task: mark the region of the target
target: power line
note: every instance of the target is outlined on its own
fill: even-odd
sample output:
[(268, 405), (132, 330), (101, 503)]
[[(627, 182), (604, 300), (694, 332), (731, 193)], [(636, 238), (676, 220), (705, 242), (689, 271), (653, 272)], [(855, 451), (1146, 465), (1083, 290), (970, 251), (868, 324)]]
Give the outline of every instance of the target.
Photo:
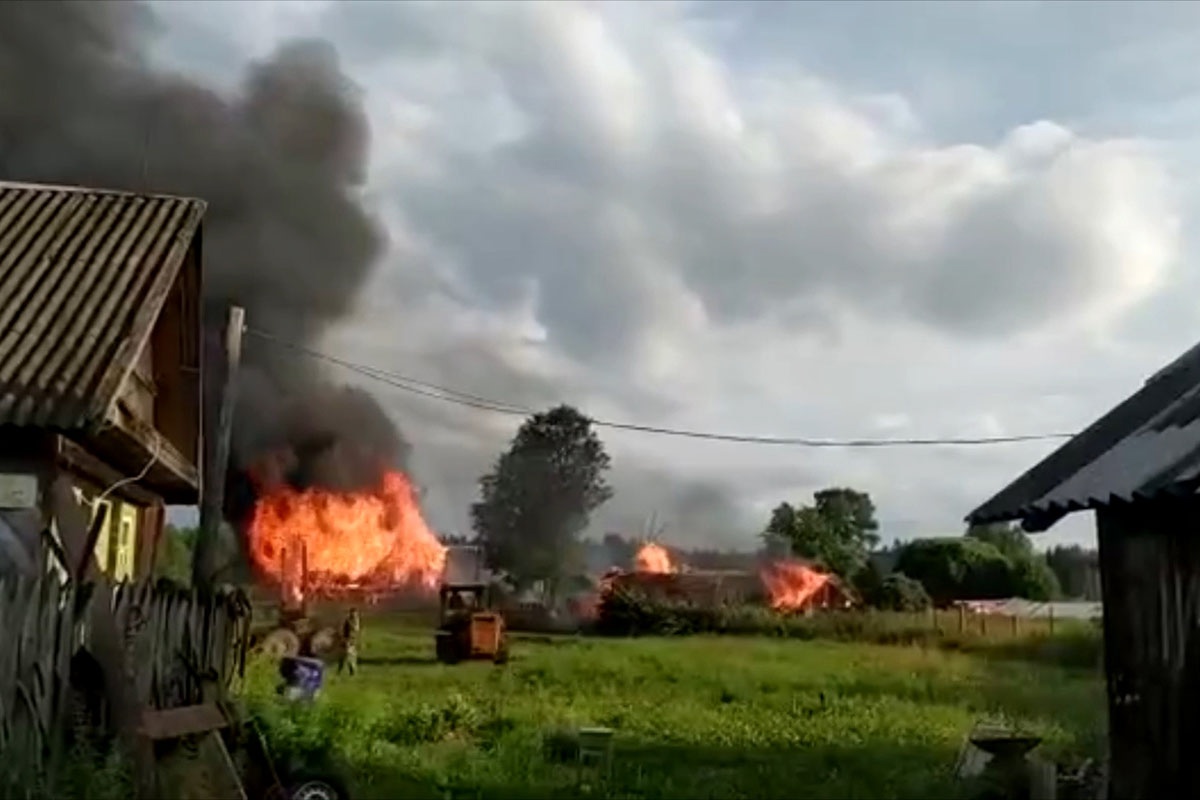
[[(958, 437), (873, 439), (821, 439), (801, 437), (779, 437), (744, 435), (671, 428), (624, 422), (592, 419), (591, 423), (598, 427), (657, 435), (734, 443), (821, 448), (875, 448), (913, 446), (977, 446), (1072, 438), (1072, 433), (1054, 433), (985, 437)], [(533, 409), (468, 393), (420, 380), (402, 374), (337, 357), (247, 326), (246, 332), (256, 337), (309, 357), (328, 362), (410, 393), (486, 411), (524, 417), (536, 413)]]

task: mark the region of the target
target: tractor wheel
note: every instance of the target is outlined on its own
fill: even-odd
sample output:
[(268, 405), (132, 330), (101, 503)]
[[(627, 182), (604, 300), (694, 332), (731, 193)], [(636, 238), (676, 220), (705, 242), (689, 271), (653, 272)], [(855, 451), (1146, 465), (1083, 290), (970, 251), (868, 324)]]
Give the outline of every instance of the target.
[(302, 775), (291, 778), (287, 791), (287, 800), (348, 800), (348, 793), (340, 781), (332, 777), (312, 775)]
[(268, 633), (263, 639), (261, 644), (262, 652), (273, 658), (280, 659), (299, 655), (301, 644), (299, 637), (291, 630), (284, 628), (278, 628)]
[(494, 665), (504, 665), (508, 663), (509, 659), (509, 651), (507, 641), (501, 643), (493, 658)]
[(462, 655), (455, 636), (453, 634), (439, 633), (435, 639), (435, 651), (437, 660), (442, 663), (451, 665), (459, 663), (462, 659)]

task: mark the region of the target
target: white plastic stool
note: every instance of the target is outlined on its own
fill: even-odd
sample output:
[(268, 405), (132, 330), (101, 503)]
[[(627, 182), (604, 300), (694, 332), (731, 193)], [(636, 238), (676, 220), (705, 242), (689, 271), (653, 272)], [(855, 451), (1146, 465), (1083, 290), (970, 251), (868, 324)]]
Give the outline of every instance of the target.
[(579, 744), (577, 758), (578, 774), (581, 778), (584, 766), (597, 766), (604, 778), (610, 775), (613, 756), (613, 729), (598, 727), (579, 728), (578, 735)]

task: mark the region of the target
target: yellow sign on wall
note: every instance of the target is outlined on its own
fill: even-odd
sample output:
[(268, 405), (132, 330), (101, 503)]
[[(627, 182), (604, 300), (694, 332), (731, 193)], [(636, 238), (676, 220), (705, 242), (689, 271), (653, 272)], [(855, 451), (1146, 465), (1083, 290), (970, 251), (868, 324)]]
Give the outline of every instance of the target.
[(110, 497), (96, 502), (90, 499), (80, 487), (75, 487), (75, 495), (79, 502), (91, 506), (91, 521), (103, 510), (106, 518), (98, 534), (93, 553), (99, 569), (108, 574), (115, 580), (131, 580), (135, 577), (136, 569), (137, 540), (140, 530), (140, 514), (137, 506)]
[(119, 512), (117, 516), (118, 533), (116, 551), (113, 567), (113, 578), (117, 580), (133, 580), (135, 571), (135, 560), (139, 517), (137, 508), (123, 503), (119, 507)]

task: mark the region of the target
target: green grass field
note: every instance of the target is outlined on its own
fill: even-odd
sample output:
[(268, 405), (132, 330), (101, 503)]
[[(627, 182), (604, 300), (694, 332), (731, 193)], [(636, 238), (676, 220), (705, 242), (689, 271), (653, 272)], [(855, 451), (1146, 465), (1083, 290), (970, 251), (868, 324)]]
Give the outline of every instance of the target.
[[(365, 632), (360, 673), (353, 678), (331, 675), (323, 694), (313, 706), (285, 706), (273, 695), (274, 673), (268, 664), (254, 664), (246, 686), (247, 705), (265, 722), (276, 749), (330, 746), (347, 768), (356, 798), (524, 798), (580, 796), (638, 798), (954, 797), (951, 770), (965, 733), (982, 716), (1002, 716), (1046, 737), (1046, 751), (1065, 758), (1093, 754), (1102, 742), (1104, 707), (1101, 681), (1097, 673), (913, 647), (754, 638), (605, 639), (516, 637), (507, 667), (478, 663), (447, 667), (432, 662), (432, 633), (369, 622)], [(616, 756), (609, 778), (546, 759), (542, 737), (565, 727), (604, 725), (616, 729)]]

